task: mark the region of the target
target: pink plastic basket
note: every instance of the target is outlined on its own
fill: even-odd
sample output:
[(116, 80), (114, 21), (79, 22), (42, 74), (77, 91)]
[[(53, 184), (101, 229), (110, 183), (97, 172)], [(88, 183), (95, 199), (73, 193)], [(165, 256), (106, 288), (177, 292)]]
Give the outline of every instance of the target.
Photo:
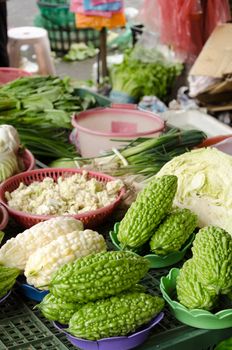
[(34, 169), (35, 167), (35, 158), (31, 152), (27, 149), (25, 149), (20, 157), (22, 161), (24, 167), (23, 171), (30, 171)]
[(16, 68), (0, 67), (0, 85), (3, 84), (5, 84), (9, 82), (17, 79), (21, 77), (30, 76), (32, 76), (32, 74), (28, 72), (21, 69)]
[(0, 230), (3, 230), (6, 226), (8, 222), (9, 218), (8, 212), (7, 212), (6, 208), (2, 205), (0, 203)]
[[(34, 215), (19, 211), (15, 210), (8, 206), (5, 196), (5, 191), (11, 192), (15, 190), (19, 186), (20, 182), (22, 182), (27, 185), (28, 185), (35, 181), (42, 181), (46, 177), (51, 177), (56, 181), (59, 176), (67, 177), (72, 175), (76, 173), (81, 173), (84, 171), (80, 169), (58, 168), (45, 168), (21, 173), (11, 177), (2, 183), (0, 187), (0, 202), (5, 205), (11, 217), (15, 219), (18, 223), (24, 227), (28, 228), (42, 221), (47, 220), (55, 216), (47, 215)], [(95, 227), (99, 224), (110, 215), (117, 206), (121, 200), (125, 192), (123, 187), (119, 192), (114, 202), (102, 208), (92, 211), (80, 214), (72, 215), (67, 215), (73, 217), (83, 222), (84, 226), (90, 228)], [(101, 173), (99, 173), (88, 171), (88, 177), (97, 179), (97, 180), (105, 183), (116, 179), (112, 177)]]

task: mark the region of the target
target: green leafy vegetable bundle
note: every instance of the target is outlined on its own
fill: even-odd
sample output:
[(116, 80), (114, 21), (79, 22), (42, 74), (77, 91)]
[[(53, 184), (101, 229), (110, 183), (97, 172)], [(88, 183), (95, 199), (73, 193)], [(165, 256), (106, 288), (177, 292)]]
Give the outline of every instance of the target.
[(143, 62), (140, 60), (134, 58), (133, 54), (133, 50), (127, 50), (124, 56), (124, 61), (120, 64), (113, 65), (110, 71), (110, 74), (112, 86), (112, 91), (124, 93), (132, 97), (137, 101), (144, 95), (156, 96), (161, 99), (165, 100), (170, 89), (171, 88), (175, 78), (179, 75), (182, 69), (182, 65), (178, 63), (170, 63), (160, 60), (153, 62)]
[(64, 157), (72, 157), (76, 155), (76, 150), (69, 142), (68, 136), (71, 129), (71, 116), (73, 112), (78, 112), (96, 104), (94, 98), (83, 98), (74, 95), (74, 91), (69, 78), (62, 78), (47, 76), (37, 77), (26, 77), (18, 79), (5, 85), (0, 88), (0, 124), (11, 124), (18, 130), (21, 142), (37, 156), (46, 156), (51, 158)]

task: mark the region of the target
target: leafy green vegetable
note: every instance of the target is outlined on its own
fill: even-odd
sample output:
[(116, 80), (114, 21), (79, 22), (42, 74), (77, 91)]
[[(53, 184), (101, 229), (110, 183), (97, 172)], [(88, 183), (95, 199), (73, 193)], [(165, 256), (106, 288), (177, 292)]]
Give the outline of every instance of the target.
[(86, 45), (85, 43), (75, 43), (73, 44), (72, 44), (69, 51), (68, 52), (63, 58), (65, 61), (70, 61), (83, 60), (87, 58), (90, 58), (95, 57), (99, 50), (90, 45)]
[(202, 148), (185, 153), (173, 159), (165, 164), (158, 173), (157, 176), (168, 174), (176, 175), (178, 178), (178, 189), (174, 200), (174, 204), (179, 207), (185, 207), (197, 214), (199, 220), (198, 225), (200, 227), (211, 225), (218, 226), (224, 229), (232, 235), (232, 179), (231, 175), (232, 171), (232, 157), (214, 148)]
[(173, 83), (176, 76), (180, 74), (182, 68), (182, 64), (169, 64), (159, 61), (152, 63), (142, 62), (133, 58), (133, 51), (129, 50), (125, 52), (124, 61), (120, 64), (113, 65), (110, 70), (110, 75), (113, 91), (117, 91), (125, 93), (130, 96), (134, 97), (137, 102), (142, 96), (148, 95), (155, 96), (161, 99), (165, 99)]
[(37, 156), (46, 156), (50, 158), (65, 157), (74, 157), (77, 153), (75, 147), (69, 143), (69, 133), (72, 129), (71, 120), (72, 113), (87, 109), (96, 105), (96, 100), (91, 96), (84, 97), (76, 96), (74, 89), (69, 78), (62, 78), (47, 76), (41, 77), (26, 77), (18, 79), (5, 85), (0, 88), (0, 124), (11, 124), (18, 130), (21, 142)]

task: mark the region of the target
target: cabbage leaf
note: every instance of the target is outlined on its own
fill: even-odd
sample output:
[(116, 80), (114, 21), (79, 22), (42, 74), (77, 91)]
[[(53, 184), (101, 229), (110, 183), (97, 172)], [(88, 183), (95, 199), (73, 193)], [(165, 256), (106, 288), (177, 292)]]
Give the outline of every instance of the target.
[(224, 229), (232, 235), (232, 156), (224, 153), (214, 148), (203, 148), (190, 151), (174, 158), (163, 166), (156, 176), (171, 175), (176, 175), (178, 178), (178, 187), (174, 201), (175, 206), (183, 208), (187, 208), (194, 212), (198, 217), (198, 226), (202, 227), (210, 225), (218, 226)]

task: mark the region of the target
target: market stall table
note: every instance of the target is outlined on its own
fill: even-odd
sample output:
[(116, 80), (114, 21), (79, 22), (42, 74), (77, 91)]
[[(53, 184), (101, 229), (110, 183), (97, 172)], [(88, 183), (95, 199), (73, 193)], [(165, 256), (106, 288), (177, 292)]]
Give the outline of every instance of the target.
[[(17, 284), (12, 294), (1, 304), (0, 311), (0, 329), (1, 333), (0, 344), (0, 350), (21, 350), (26, 349), (45, 350), (73, 350), (77, 348), (70, 344), (65, 335), (57, 330), (53, 325), (53, 323), (44, 318), (38, 309), (34, 308), (37, 303), (20, 294)], [(186, 326), (178, 322), (166, 307), (164, 310), (165, 315), (163, 319), (151, 332), (150, 336), (146, 342), (136, 349), (146, 350), (163, 349), (168, 350), (179, 349), (177, 350), (211, 349), (222, 340), (231, 336), (231, 328), (219, 330), (207, 330), (194, 328)], [(161, 294), (159, 289), (160, 277), (167, 274), (169, 268), (164, 269), (152, 269), (143, 281), (144, 284), (150, 292)], [(21, 232), (20, 228), (11, 220), (5, 231), (7, 239), (13, 234)], [(112, 222), (108, 221), (98, 229), (99, 233), (106, 235), (113, 226)], [(118, 219), (122, 216), (122, 210), (119, 208), (115, 214), (115, 218)], [(111, 242), (107, 239), (108, 244), (110, 249), (113, 248)]]

